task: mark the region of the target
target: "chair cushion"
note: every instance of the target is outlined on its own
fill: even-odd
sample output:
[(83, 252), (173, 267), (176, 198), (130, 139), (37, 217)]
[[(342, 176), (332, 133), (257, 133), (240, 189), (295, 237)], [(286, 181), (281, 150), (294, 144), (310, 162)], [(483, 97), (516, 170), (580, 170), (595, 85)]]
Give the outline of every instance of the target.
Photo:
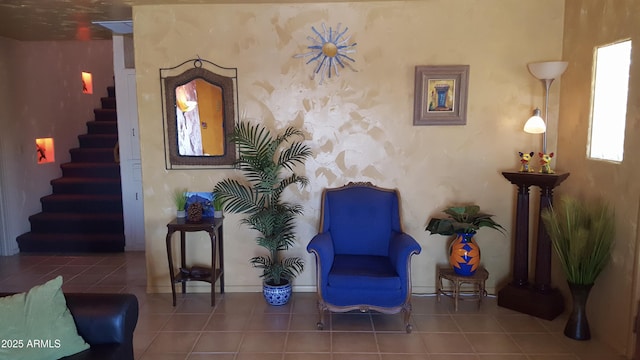
[(395, 220), (398, 216), (398, 206), (395, 192), (385, 191), (364, 187), (362, 188), (350, 188), (337, 191), (327, 192), (326, 196), (325, 215), (330, 218), (325, 220), (327, 227), (324, 231), (331, 232), (336, 254), (365, 255), (373, 255), (384, 256), (388, 255), (389, 242), (394, 230), (398, 231), (394, 226)]
[(4, 341), (0, 349), (0, 359), (24, 359), (32, 360), (41, 359), (45, 360), (56, 359), (88, 349), (89, 345), (78, 334), (74, 320), (67, 306), (66, 301), (61, 289), (63, 278), (59, 276), (45, 284), (33, 287), (29, 292), (0, 298), (0, 316), (2, 323), (0, 330), (0, 338)]
[(334, 288), (365, 289), (401, 289), (401, 280), (391, 263), (388, 257), (368, 255), (335, 255), (333, 266), (329, 273), (327, 280), (328, 286)]

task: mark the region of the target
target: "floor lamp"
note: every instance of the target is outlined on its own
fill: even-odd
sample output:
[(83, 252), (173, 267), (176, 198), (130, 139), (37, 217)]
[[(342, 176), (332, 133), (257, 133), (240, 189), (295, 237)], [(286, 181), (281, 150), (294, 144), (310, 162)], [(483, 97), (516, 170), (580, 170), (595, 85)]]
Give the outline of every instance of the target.
[(540, 62), (528, 64), (529, 70), (533, 76), (540, 80), (543, 80), (545, 84), (545, 96), (544, 109), (545, 111), (544, 118), (541, 118), (541, 113), (539, 108), (535, 108), (533, 115), (525, 124), (524, 131), (528, 133), (538, 134), (543, 133), (542, 153), (547, 154), (547, 149), (546, 132), (548, 117), (548, 108), (549, 90), (551, 85), (554, 80), (562, 75), (568, 66), (568, 63), (563, 61), (551, 61), (549, 62)]

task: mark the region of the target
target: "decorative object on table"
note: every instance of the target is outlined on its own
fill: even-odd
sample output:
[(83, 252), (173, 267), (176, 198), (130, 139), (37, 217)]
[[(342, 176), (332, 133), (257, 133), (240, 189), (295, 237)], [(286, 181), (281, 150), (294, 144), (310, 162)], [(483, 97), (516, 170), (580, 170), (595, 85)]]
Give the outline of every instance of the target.
[(534, 172), (534, 170), (530, 163), (531, 160), (534, 155), (534, 154), (533, 150), (532, 152), (528, 153), (519, 152), (520, 160), (521, 163), (520, 172)]
[(187, 220), (190, 222), (199, 222), (202, 220), (203, 214), (203, 208), (201, 203), (195, 202), (187, 206)]
[[(260, 234), (256, 239), (257, 244), (268, 251), (268, 255), (257, 256), (250, 259), (250, 263), (255, 267), (262, 269), (263, 287), (264, 298), (268, 301), (280, 297), (268, 294), (272, 287), (287, 287), (290, 294), (290, 284), (293, 278), (304, 269), (304, 261), (298, 257), (284, 258), (281, 253), (295, 244), (294, 223), (297, 215), (303, 214), (303, 206), (285, 202), (282, 198), (283, 191), (290, 185), (296, 184), (304, 188), (309, 179), (294, 172), (295, 165), (304, 165), (306, 159), (312, 155), (310, 148), (301, 141), (296, 141), (295, 137), (304, 139), (304, 132), (294, 127), (288, 127), (281, 133), (275, 136), (261, 123), (255, 124), (244, 120), (236, 124), (231, 140), (238, 146), (239, 154), (235, 167), (245, 173), (245, 179), (239, 180), (229, 178), (218, 182), (214, 188), (215, 198), (221, 201), (226, 211), (248, 215), (241, 222)], [(272, 305), (283, 305), (280, 300)]]
[(415, 66), (414, 115), (413, 125), (466, 125), (466, 115), (469, 71), (470, 65), (458, 65), (454, 66)]
[(176, 206), (177, 212), (177, 217), (180, 218), (184, 218), (186, 215), (186, 206), (187, 198), (186, 189), (179, 189), (174, 192), (174, 202)]
[(614, 212), (607, 205), (600, 201), (585, 202), (571, 197), (562, 197), (558, 205), (550, 207), (542, 211), (541, 216), (547, 231), (552, 241), (553, 247), (559, 259), (568, 282), (573, 300), (573, 308), (564, 330), (564, 334), (568, 337), (577, 340), (590, 340), (590, 331), (586, 311), (586, 305), (589, 293), (596, 279), (609, 262), (615, 235), (615, 221)]
[(213, 205), (214, 211), (214, 218), (223, 218), (223, 203), (220, 198), (221, 197), (214, 197)]
[(322, 26), (323, 32), (321, 33), (312, 26), (311, 29), (316, 37), (306, 37), (313, 43), (307, 47), (310, 51), (306, 53), (294, 55), (294, 58), (312, 57), (306, 63), (316, 62), (311, 78), (314, 79), (317, 74), (320, 74), (321, 78), (319, 83), (320, 85), (324, 82), (326, 73), (327, 78), (332, 78), (332, 72), (335, 76), (339, 76), (339, 71), (338, 66), (343, 69), (348, 68), (353, 71), (357, 71), (351, 65), (356, 60), (345, 54), (355, 53), (356, 42), (349, 44), (351, 35), (345, 37), (348, 27), (342, 30), (340, 22), (334, 32), (332, 27), (327, 28), (323, 22)]
[(198, 203), (202, 206), (202, 217), (209, 218), (214, 217), (214, 197), (212, 192), (186, 192), (187, 199), (186, 202), (187, 209), (191, 204)]
[(190, 268), (181, 268), (179, 269), (181, 274), (185, 277), (191, 277), (198, 278), (207, 277), (211, 276), (211, 269), (206, 267), (198, 266), (193, 266)]
[(540, 173), (548, 174), (552, 174), (555, 173), (551, 168), (550, 162), (554, 155), (553, 151), (552, 153), (548, 154), (543, 153), (539, 153), (541, 167), (540, 169)]
[(545, 87), (545, 97), (544, 108), (545, 110), (544, 119), (542, 118), (540, 109), (536, 108), (531, 116), (524, 125), (524, 132), (543, 135), (542, 142), (542, 153), (547, 153), (547, 131), (549, 95), (549, 90), (551, 85), (554, 80), (562, 75), (568, 66), (568, 62), (558, 61), (550, 61), (548, 62), (540, 62), (528, 64), (528, 68), (532, 75), (538, 79), (544, 81)]
[(457, 274), (465, 276), (470, 276), (474, 274), (480, 263), (480, 250), (473, 237), (480, 228), (487, 227), (503, 232), (504, 228), (492, 219), (493, 215), (480, 212), (480, 207), (476, 205), (468, 205), (466, 206), (452, 206), (442, 211), (450, 217), (444, 218), (432, 218), (429, 222), (425, 230), (429, 231), (432, 235), (435, 234), (448, 236), (452, 234), (456, 236), (450, 244), (449, 255), (449, 263)]

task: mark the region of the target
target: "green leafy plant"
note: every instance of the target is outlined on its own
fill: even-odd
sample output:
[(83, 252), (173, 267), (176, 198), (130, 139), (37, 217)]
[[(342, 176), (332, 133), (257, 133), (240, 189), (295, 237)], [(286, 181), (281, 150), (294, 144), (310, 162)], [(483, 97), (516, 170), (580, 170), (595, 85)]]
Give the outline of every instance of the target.
[(177, 210), (185, 210), (185, 206), (187, 201), (186, 189), (176, 189), (174, 193), (174, 202), (176, 206)]
[(214, 211), (222, 211), (223, 209), (223, 202), (221, 198), (222, 197), (217, 197), (214, 195), (213, 205)]
[(245, 180), (225, 179), (216, 184), (214, 188), (215, 199), (220, 199), (226, 210), (233, 213), (240, 213), (249, 215), (241, 221), (261, 234), (256, 239), (258, 245), (264, 247), (270, 254), (266, 256), (257, 256), (250, 259), (252, 265), (263, 270), (261, 277), (269, 285), (279, 285), (297, 276), (304, 269), (304, 261), (298, 257), (284, 258), (281, 253), (291, 247), (295, 241), (294, 225), (295, 217), (303, 213), (302, 206), (282, 201), (282, 193), (290, 185), (297, 184), (302, 187), (308, 185), (308, 178), (295, 174), (294, 170), (295, 164), (303, 164), (312, 154), (310, 148), (301, 142), (291, 140), (297, 137), (304, 139), (302, 131), (293, 127), (287, 127), (282, 134), (275, 136), (262, 125), (240, 120), (230, 138), (238, 146), (239, 157), (235, 164), (236, 168), (244, 172)]
[(550, 207), (542, 211), (541, 216), (546, 230), (552, 241), (554, 249), (560, 260), (564, 272), (569, 283), (586, 285), (593, 284), (609, 261), (615, 234), (615, 221), (614, 212), (607, 205), (600, 201), (588, 202), (580, 201), (571, 197), (562, 197), (557, 206)]
[(480, 212), (480, 207), (476, 205), (469, 205), (467, 206), (456, 206), (445, 209), (441, 211), (449, 216), (446, 218), (431, 218), (425, 230), (430, 232), (430, 234), (448, 235), (461, 234), (475, 234), (477, 230), (483, 227), (488, 227), (504, 233), (504, 228), (492, 219), (493, 215)]

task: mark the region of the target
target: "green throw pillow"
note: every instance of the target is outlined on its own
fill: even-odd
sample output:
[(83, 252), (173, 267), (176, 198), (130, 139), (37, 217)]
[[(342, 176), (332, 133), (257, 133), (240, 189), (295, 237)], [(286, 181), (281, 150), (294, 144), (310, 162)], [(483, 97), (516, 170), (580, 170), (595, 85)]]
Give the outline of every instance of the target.
[(56, 359), (74, 354), (89, 348), (89, 346), (78, 333), (72, 316), (66, 305), (66, 300), (61, 289), (63, 278), (59, 276), (45, 284), (33, 287), (28, 293), (22, 293), (6, 297), (0, 297), (0, 359), (24, 360), (47, 360)]

